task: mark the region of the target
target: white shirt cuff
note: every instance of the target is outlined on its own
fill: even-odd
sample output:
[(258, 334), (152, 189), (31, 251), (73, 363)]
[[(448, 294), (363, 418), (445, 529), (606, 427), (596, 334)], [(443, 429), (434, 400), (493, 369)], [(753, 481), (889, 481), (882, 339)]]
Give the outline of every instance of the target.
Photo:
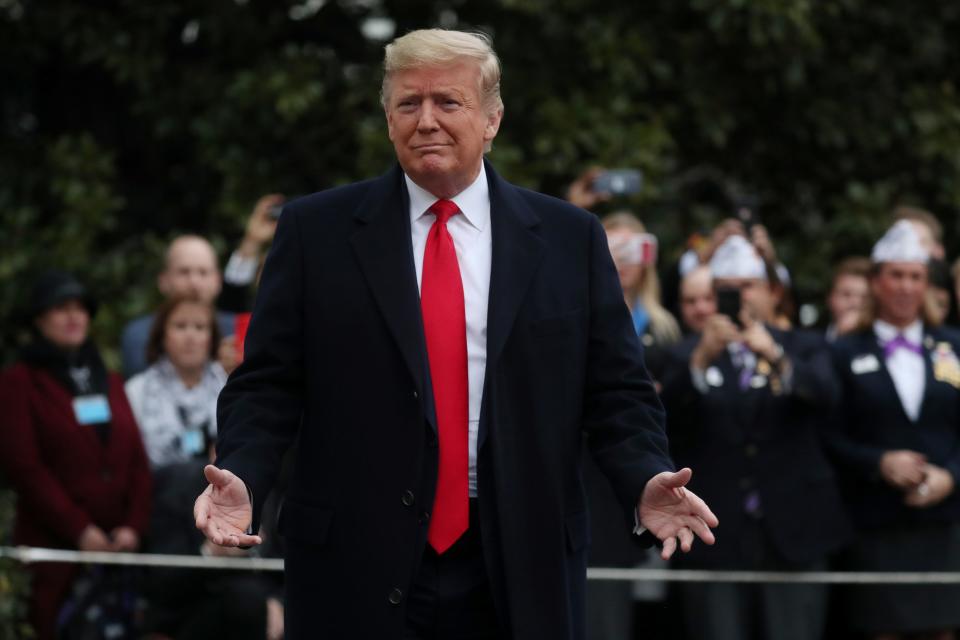
[(229, 284), (239, 286), (244, 286), (248, 285), (254, 281), (259, 265), (259, 260), (256, 258), (245, 257), (234, 251), (231, 255), (229, 260), (224, 270), (224, 281)]
[(633, 534), (638, 536), (643, 534), (648, 530), (641, 524), (640, 520), (639, 507), (635, 507), (634, 513), (635, 519), (635, 525), (633, 529)]

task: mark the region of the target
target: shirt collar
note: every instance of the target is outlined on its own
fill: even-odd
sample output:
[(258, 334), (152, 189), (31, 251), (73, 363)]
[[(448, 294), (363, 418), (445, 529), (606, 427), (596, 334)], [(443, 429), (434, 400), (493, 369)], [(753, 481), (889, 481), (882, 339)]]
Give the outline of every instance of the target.
[(883, 343), (896, 338), (897, 335), (902, 333), (906, 339), (915, 344), (921, 344), (923, 337), (923, 324), (920, 319), (916, 320), (905, 328), (901, 329), (885, 321), (879, 319), (874, 321), (873, 327), (877, 336)]
[[(483, 163), (481, 163), (480, 171), (476, 179), (465, 189), (450, 199), (457, 205), (467, 222), (479, 231), (483, 230), (489, 222), (490, 215), (489, 190)], [(415, 183), (405, 172), (404, 175), (410, 199), (411, 222), (415, 221), (429, 213), (429, 208), (439, 199)]]

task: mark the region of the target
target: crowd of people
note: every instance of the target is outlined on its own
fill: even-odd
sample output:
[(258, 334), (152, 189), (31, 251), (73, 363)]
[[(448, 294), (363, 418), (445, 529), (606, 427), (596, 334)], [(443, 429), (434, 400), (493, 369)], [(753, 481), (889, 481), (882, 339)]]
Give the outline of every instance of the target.
[[(17, 494), (14, 544), (105, 552), (148, 552), (213, 556), (246, 554), (210, 544), (193, 526), (192, 500), (204, 485), (202, 469), (214, 457), (217, 397), (242, 356), (243, 330), (248, 319), (251, 290), (277, 222), (275, 211), (284, 198), (273, 193), (258, 200), (249, 218), (245, 235), (221, 274), (215, 250), (206, 239), (193, 235), (178, 236), (169, 245), (156, 283), (163, 300), (154, 312), (129, 321), (120, 340), (122, 375), (108, 371), (88, 328), (99, 304), (90, 290), (73, 274), (50, 270), (35, 280), (24, 316), (30, 334), (15, 363), (0, 375), (0, 399), (7, 407), (0, 424), (6, 445), (0, 449), (0, 472)], [(113, 572), (86, 573), (77, 565), (50, 563), (31, 566), (30, 622), (38, 639), (61, 637), (115, 637), (192, 638), (229, 637), (275, 640), (283, 636), (282, 583), (272, 578), (208, 571), (160, 569), (132, 578)], [(265, 553), (280, 553), (275, 543)]]
[[(677, 287), (659, 299), (658, 273), (643, 226), (626, 211), (602, 218), (623, 290), (667, 414), (667, 430), (675, 462), (696, 470), (690, 485), (712, 508), (721, 522), (714, 547), (699, 546), (674, 561), (674, 566), (692, 569), (795, 571), (954, 571), (960, 568), (960, 509), (954, 488), (960, 454), (957, 403), (960, 398), (960, 335), (947, 325), (956, 315), (957, 290), (950, 280), (960, 266), (947, 267), (940, 223), (928, 211), (902, 206), (892, 212), (889, 231), (878, 240), (870, 256), (850, 256), (837, 263), (825, 302), (830, 317), (823, 327), (797, 327), (787, 267), (780, 262), (767, 230), (732, 217), (720, 223), (702, 244), (661, 267), (659, 276)], [(589, 583), (588, 606), (592, 628), (605, 630), (604, 638), (627, 637), (634, 625), (663, 638), (713, 639), (858, 637), (952, 639), (960, 621), (955, 604), (960, 593), (954, 586), (872, 585), (829, 590), (826, 584), (683, 583), (674, 588), (672, 602), (684, 612), (682, 633), (673, 626), (656, 630), (656, 611), (667, 599), (666, 591)], [(656, 558), (638, 558), (603, 506), (612, 498), (587, 474), (595, 535), (605, 546), (591, 550), (593, 563), (649, 566)], [(602, 199), (588, 190), (593, 173), (583, 175), (567, 197), (587, 208)], [(608, 538), (622, 543), (620, 557), (611, 557)], [(670, 294), (676, 297), (674, 308), (663, 308)]]
[[(619, 211), (601, 218), (628, 308), (667, 415), (667, 429), (675, 462), (695, 469), (691, 486), (720, 517), (717, 541), (673, 561), (682, 568), (799, 571), (826, 569), (885, 571), (960, 570), (960, 503), (954, 490), (960, 467), (960, 336), (946, 326), (956, 317), (960, 262), (948, 267), (938, 219), (922, 209), (898, 208), (870, 256), (850, 256), (837, 264), (825, 303), (830, 317), (820, 328), (797, 328), (789, 267), (781, 263), (767, 229), (732, 218), (719, 223), (701, 244), (680, 254), (658, 251), (658, 242), (633, 212)], [(244, 556), (249, 552), (212, 545), (193, 527), (192, 500), (205, 486), (202, 469), (215, 455), (218, 394), (243, 356), (243, 336), (264, 249), (271, 241), (282, 196), (270, 194), (256, 204), (242, 241), (221, 273), (212, 245), (199, 235), (179, 236), (170, 243), (156, 283), (164, 301), (150, 313), (130, 321), (120, 340), (124, 376), (109, 372), (88, 332), (98, 301), (74, 275), (50, 271), (36, 280), (28, 306), (30, 340), (0, 380), (5, 447), (0, 448), (0, 470), (18, 495), (14, 544), (94, 551)], [(957, 586), (871, 586), (829, 591), (825, 584), (689, 583), (670, 590), (661, 583), (590, 582), (587, 601), (590, 638), (630, 638), (641, 622), (648, 635), (697, 639), (821, 639), (830, 626), (871, 638), (951, 638), (960, 621)], [(283, 636), (283, 583), (271, 577), (159, 568), (139, 577), (136, 632), (155, 638), (245, 637), (275, 639)], [(656, 553), (642, 551), (621, 524), (620, 506), (587, 457), (584, 477), (591, 500), (591, 565), (666, 566)], [(31, 620), (38, 638), (53, 638), (72, 622), (64, 605), (78, 606), (78, 566), (42, 563), (32, 567)], [(592, 188), (600, 173), (592, 170), (573, 183), (567, 199), (589, 211), (605, 196)], [(684, 611), (683, 628), (657, 629), (657, 611), (668, 598)], [(271, 553), (282, 553), (266, 515), (261, 531)]]

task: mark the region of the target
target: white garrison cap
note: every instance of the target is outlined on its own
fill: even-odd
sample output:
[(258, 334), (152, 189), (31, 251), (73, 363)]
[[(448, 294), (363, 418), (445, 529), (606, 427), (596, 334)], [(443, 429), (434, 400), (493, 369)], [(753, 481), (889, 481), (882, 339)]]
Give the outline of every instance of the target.
[(929, 252), (923, 245), (919, 235), (911, 222), (907, 220), (900, 220), (889, 229), (873, 248), (871, 256), (871, 260), (875, 263), (891, 262), (922, 263), (926, 264), (929, 259)]
[(765, 263), (754, 247), (747, 239), (740, 235), (731, 235), (715, 251), (709, 263), (710, 270), (714, 279), (758, 279), (767, 280), (767, 272)]

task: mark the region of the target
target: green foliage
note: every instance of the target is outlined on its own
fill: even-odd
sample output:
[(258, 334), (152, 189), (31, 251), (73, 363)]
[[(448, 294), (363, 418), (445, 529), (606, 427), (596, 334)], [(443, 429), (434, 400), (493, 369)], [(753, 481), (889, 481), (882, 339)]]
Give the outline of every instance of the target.
[[(14, 561), (0, 557), (0, 639), (7, 640), (25, 639), (34, 637), (32, 630), (26, 622), (27, 608), (26, 602), (29, 586), (27, 574), (24, 568)], [(13, 492), (0, 489), (0, 546), (9, 544), (15, 508), (15, 497)]]
[(389, 18), (399, 34), (424, 25), (483, 29), (491, 33), (504, 64), (505, 119), (491, 158), (512, 181), (560, 196), (578, 172), (591, 164), (641, 168), (647, 177), (643, 194), (627, 202), (659, 236), (670, 259), (689, 234), (730, 212), (716, 185), (758, 195), (761, 212), (803, 294), (820, 296), (832, 261), (847, 253), (865, 252), (885, 224), (891, 205), (906, 200), (935, 210), (946, 224), (948, 248), (960, 245), (955, 217), (960, 196), (960, 104), (957, 100), (960, 4), (872, 3), (865, 0), (655, 0), (638, 4), (611, 0), (445, 0), (305, 0), (301, 2), (246, 0), (81, 3), (0, 1), (0, 68), (6, 81), (0, 100), (0, 318), (0, 360), (10, 359), (18, 330), (14, 310), (23, 302), (30, 275), (45, 266), (76, 269), (106, 301), (94, 327), (103, 346), (112, 346), (124, 321), (155, 304), (154, 279), (163, 245), (177, 231), (207, 234), (225, 257), (257, 196), (277, 190), (294, 196), (381, 173), (393, 160), (378, 99), (382, 42), (363, 35), (367, 20)]

